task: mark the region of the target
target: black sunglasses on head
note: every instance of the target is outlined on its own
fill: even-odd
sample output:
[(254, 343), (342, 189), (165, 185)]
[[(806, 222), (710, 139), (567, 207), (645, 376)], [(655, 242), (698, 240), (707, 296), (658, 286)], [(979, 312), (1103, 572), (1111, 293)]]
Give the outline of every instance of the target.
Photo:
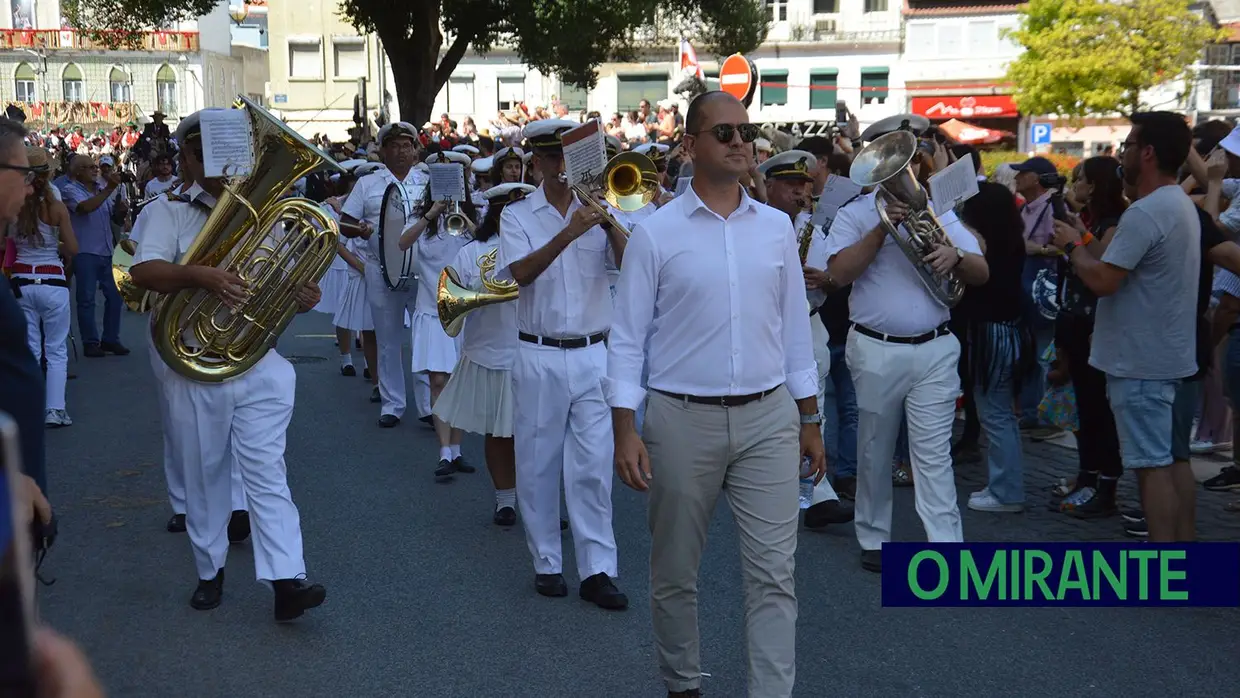
[(736, 124), (718, 124), (708, 129), (691, 134), (696, 136), (702, 133), (711, 133), (718, 142), (725, 144), (730, 143), (739, 130), (742, 142), (747, 143), (753, 143), (760, 135), (760, 129), (756, 124), (750, 123)]

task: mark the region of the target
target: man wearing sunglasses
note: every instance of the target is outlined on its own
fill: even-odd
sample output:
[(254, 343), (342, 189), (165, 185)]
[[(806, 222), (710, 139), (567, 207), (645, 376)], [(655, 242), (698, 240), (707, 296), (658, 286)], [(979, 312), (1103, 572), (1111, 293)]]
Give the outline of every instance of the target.
[[(948, 328), (950, 310), (929, 293), (912, 264), (880, 223), (876, 205), (876, 192), (871, 191), (840, 209), (833, 223), (827, 246), (829, 274), (839, 286), (854, 284), (849, 301), (852, 325), (844, 354), (854, 382), (858, 409), (858, 458), (854, 522), (864, 570), (881, 573), (881, 546), (890, 540), (892, 507), (891, 464), (903, 417), (907, 416), (908, 435), (916, 486), (916, 507), (930, 542), (962, 542), (963, 534), (956, 492), (950, 443), (957, 399), (962, 392), (957, 366), (962, 347)], [(951, 210), (937, 216), (953, 246), (939, 246), (924, 259), (939, 275), (952, 271), (966, 284), (984, 284), (990, 275), (976, 238), (962, 225)], [(899, 125), (868, 129), (863, 138), (873, 141), (900, 128), (918, 131), (913, 115), (892, 117)], [(910, 209), (887, 198), (881, 203), (893, 225), (900, 226)]]
[[(699, 696), (702, 675), (697, 617), (697, 577), (710, 521), (721, 492), (727, 496), (740, 534), (748, 635), (749, 696), (790, 697), (795, 680), (796, 603), (793, 572), (797, 542), (799, 465), (818, 482), (826, 471), (817, 400), (818, 378), (812, 343), (806, 290), (792, 222), (787, 214), (752, 199), (740, 182), (753, 166), (753, 141), (760, 135), (739, 100), (718, 90), (698, 97), (688, 107), (683, 145), (696, 167), (688, 190), (636, 226), (621, 270), (604, 387), (612, 411), (617, 475), (630, 487), (650, 494), (651, 588), (654, 633), (662, 676), (670, 696)], [(642, 436), (635, 429), (635, 411), (647, 401)], [(642, 387), (643, 364), (649, 362), (648, 391)]]

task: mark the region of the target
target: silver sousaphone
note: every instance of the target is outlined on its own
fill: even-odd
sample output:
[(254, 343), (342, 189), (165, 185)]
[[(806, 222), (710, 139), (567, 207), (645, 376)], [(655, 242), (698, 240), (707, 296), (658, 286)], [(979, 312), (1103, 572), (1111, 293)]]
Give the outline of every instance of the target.
[(406, 289), (410, 280), (413, 276), (414, 247), (402, 251), (399, 246), (400, 237), (409, 226), (410, 204), (401, 185), (392, 182), (386, 189), (383, 196), (378, 226), (380, 269), (387, 287), (394, 291), (402, 291)]

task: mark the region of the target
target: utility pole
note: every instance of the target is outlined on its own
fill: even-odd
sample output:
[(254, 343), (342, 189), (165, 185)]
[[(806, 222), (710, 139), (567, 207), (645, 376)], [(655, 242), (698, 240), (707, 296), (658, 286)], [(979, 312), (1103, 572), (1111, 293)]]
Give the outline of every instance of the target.
[(379, 90), (378, 97), (378, 112), (381, 125), (385, 125), (390, 122), (390, 118), (388, 106), (389, 100), (389, 95), (387, 90), (386, 67), (386, 58), (381, 39), (376, 35), (375, 40), (377, 64), (377, 73)]

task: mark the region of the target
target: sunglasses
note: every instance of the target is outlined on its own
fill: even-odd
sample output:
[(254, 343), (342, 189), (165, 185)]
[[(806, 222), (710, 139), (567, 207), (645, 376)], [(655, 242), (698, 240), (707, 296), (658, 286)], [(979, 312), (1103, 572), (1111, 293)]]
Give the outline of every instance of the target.
[(718, 124), (708, 129), (690, 135), (696, 135), (703, 133), (711, 133), (717, 141), (723, 144), (731, 143), (735, 135), (739, 131), (743, 143), (753, 143), (760, 135), (760, 127), (750, 122), (737, 125), (729, 124)]

